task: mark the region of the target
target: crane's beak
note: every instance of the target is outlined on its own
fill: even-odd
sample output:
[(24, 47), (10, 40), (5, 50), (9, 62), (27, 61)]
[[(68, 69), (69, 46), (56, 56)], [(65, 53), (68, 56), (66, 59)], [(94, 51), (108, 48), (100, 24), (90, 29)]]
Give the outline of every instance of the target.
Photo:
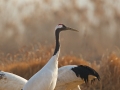
[(79, 32), (78, 30), (72, 28), (66, 27), (66, 30), (70, 30), (74, 31)]

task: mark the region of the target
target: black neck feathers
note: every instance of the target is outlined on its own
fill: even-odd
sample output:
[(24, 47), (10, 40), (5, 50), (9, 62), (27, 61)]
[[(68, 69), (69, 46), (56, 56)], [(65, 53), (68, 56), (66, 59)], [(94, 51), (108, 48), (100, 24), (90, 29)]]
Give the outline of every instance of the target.
[(77, 77), (81, 77), (85, 82), (86, 84), (88, 81), (88, 75), (92, 75), (95, 76), (99, 81), (100, 79), (100, 77), (98, 73), (93, 69), (87, 66), (83, 65), (80, 65), (71, 69), (72, 70), (74, 71)]
[(59, 50), (60, 46), (59, 38), (59, 34), (61, 30), (59, 29), (58, 28), (55, 32), (56, 45), (55, 48), (53, 56), (56, 55), (56, 54)]

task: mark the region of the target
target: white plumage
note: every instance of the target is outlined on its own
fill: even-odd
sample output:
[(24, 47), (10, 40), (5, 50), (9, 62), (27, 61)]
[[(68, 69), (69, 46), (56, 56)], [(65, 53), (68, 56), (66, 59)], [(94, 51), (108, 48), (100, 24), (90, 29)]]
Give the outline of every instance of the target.
[[(78, 87), (76, 86), (78, 86), (80, 82), (79, 83), (79, 78), (77, 78), (75, 74), (71, 69), (71, 68), (77, 66), (75, 65), (66, 65), (68, 66), (64, 66), (60, 68), (59, 67), (58, 74), (57, 82), (55, 90), (73, 90), (73, 89)], [(77, 79), (78, 79), (78, 80), (77, 81)], [(79, 89), (78, 88), (78, 90), (79, 90)]]
[(47, 64), (39, 71), (33, 76), (31, 77), (25, 85), (23, 89), (24, 90), (53, 90), (55, 88), (56, 84), (57, 77), (58, 65), (58, 61), (55, 59), (58, 59), (59, 51), (57, 55), (58, 56), (53, 56)]
[[(87, 66), (79, 65), (80, 66), (76, 65), (66, 65), (68, 66), (64, 66), (58, 69), (58, 76), (56, 85), (55, 90), (81, 90), (80, 87), (81, 84), (85, 83), (85, 80), (87, 80), (88, 77), (88, 82), (89, 80), (90, 82), (96, 78), (99, 80), (100, 78), (97, 72), (91, 68)], [(27, 81), (27, 80), (21, 77), (11, 73), (7, 72), (5, 72), (1, 71), (0, 74), (0, 90), (21, 90)], [(76, 73), (78, 74), (80, 75), (77, 78)], [(74, 71), (71, 69), (75, 69)], [(79, 72), (76, 72), (77, 70), (78, 70), (78, 71)], [(83, 71), (79, 71), (80, 70), (81, 70)], [(80, 78), (82, 77), (83, 79)], [(85, 76), (89, 76), (87, 77)]]
[(0, 71), (0, 90), (21, 90), (22, 87), (23, 89), (23, 87), (27, 82), (27, 80), (19, 76), (8, 72)]
[(61, 31), (68, 30), (78, 31), (71, 28), (69, 28), (62, 24), (58, 24), (60, 25), (57, 25), (55, 29), (56, 29), (55, 32), (56, 41), (56, 45), (54, 53), (50, 60), (48, 62), (43, 68), (30, 78), (23, 88), (23, 90), (54, 90), (54, 87), (55, 89), (58, 73), (58, 60), (60, 48), (59, 38), (59, 34)]
[(77, 89), (75, 90), (80, 90), (79, 84), (80, 86), (81, 84), (94, 81), (94, 80), (96, 77), (99, 81), (100, 79), (99, 74), (93, 69), (87, 66), (81, 65), (66, 65), (68, 66), (64, 66), (60, 68), (59, 67), (58, 74), (57, 82), (55, 90), (73, 90)]

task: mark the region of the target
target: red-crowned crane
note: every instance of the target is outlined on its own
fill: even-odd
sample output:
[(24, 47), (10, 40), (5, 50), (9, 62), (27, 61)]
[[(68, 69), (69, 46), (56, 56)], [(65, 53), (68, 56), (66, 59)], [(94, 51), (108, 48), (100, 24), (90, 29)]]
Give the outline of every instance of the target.
[(99, 81), (100, 79), (100, 77), (98, 73), (93, 69), (88, 66), (82, 65), (68, 65), (64, 66), (60, 68), (59, 67), (58, 74), (57, 82), (55, 90), (72, 90), (77, 89), (75, 90), (80, 90), (79, 84), (80, 86), (81, 84), (91, 82), (91, 83), (97, 78)]
[(8, 72), (0, 71), (0, 90), (21, 90), (22, 87), (23, 89), (23, 87), (27, 82), (27, 80), (19, 76)]
[(44, 67), (40, 70), (34, 75), (30, 78), (23, 88), (23, 90), (53, 90), (55, 89), (58, 73), (58, 60), (60, 49), (59, 34), (61, 31), (71, 30), (73, 31), (77, 31), (77, 30), (67, 27), (66, 26), (62, 24), (58, 24), (55, 29), (55, 33), (56, 43), (55, 49), (52, 57), (51, 58)]

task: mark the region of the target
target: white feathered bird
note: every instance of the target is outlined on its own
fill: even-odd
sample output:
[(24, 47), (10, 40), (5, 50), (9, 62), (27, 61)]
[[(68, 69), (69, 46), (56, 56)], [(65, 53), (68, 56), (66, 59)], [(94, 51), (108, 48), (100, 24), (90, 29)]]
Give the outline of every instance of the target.
[(23, 89), (23, 87), (27, 82), (27, 80), (19, 76), (8, 72), (0, 71), (0, 90), (21, 90), (22, 87)]
[(91, 82), (92, 82), (97, 78), (99, 81), (100, 79), (100, 77), (98, 73), (93, 69), (87, 66), (83, 65), (66, 65), (68, 66), (64, 66), (60, 68), (59, 67), (58, 74), (57, 82), (55, 90), (72, 90), (77, 89), (75, 90), (80, 90), (80, 86), (78, 86), (84, 83)]
[(67, 27), (66, 26), (62, 24), (58, 24), (55, 29), (55, 33), (56, 43), (55, 50), (53, 56), (51, 58), (43, 68), (30, 78), (23, 88), (23, 90), (53, 90), (55, 89), (58, 73), (58, 60), (60, 49), (59, 37), (59, 33), (62, 31), (69, 30), (77, 31), (77, 30)]

